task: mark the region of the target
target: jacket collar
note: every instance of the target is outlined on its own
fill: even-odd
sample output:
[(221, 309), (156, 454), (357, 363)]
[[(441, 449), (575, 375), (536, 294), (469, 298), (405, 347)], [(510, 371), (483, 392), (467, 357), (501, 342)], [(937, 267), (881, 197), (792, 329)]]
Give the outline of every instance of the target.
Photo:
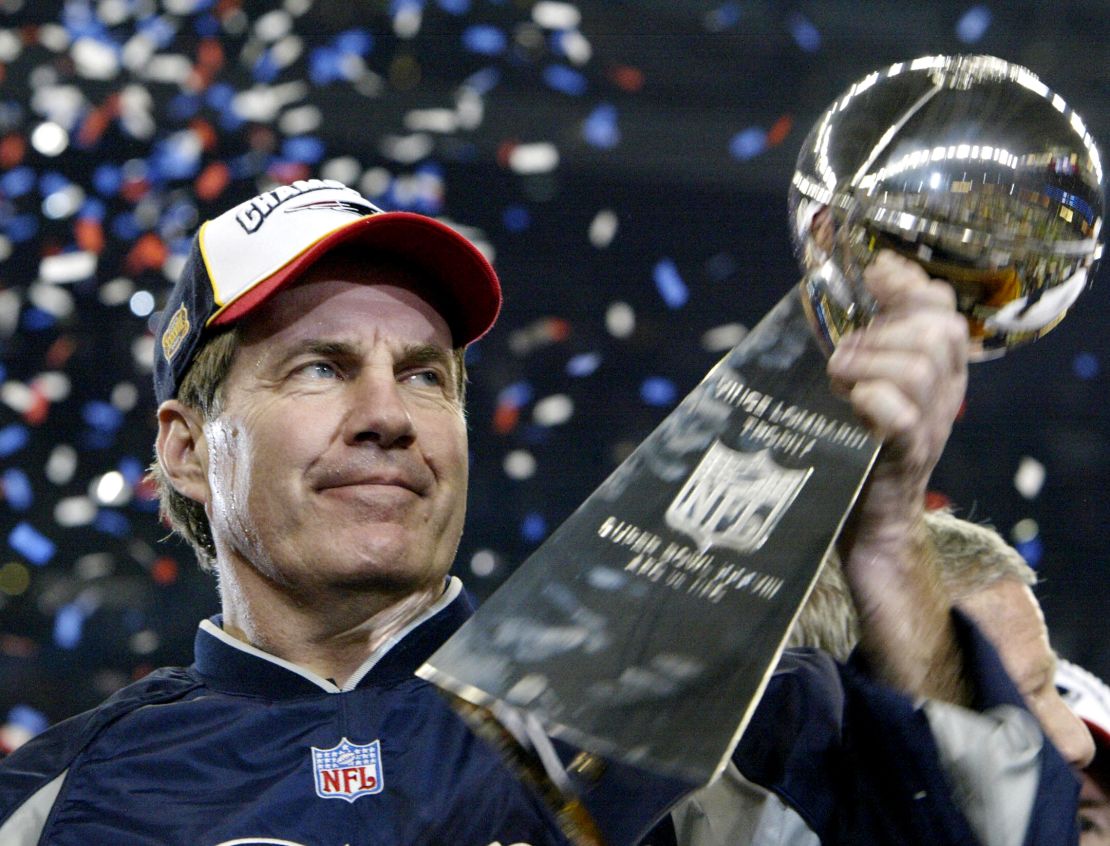
[(422, 614), (371, 654), (342, 688), (309, 670), (265, 652), (233, 637), (222, 629), (222, 614), (201, 622), (195, 640), (195, 661), (192, 669), (211, 687), (223, 692), (257, 696), (277, 700), (322, 693), (338, 693), (362, 687), (382, 686), (412, 678), (416, 670), (473, 613), (473, 607), (457, 577), (451, 577), (442, 596)]

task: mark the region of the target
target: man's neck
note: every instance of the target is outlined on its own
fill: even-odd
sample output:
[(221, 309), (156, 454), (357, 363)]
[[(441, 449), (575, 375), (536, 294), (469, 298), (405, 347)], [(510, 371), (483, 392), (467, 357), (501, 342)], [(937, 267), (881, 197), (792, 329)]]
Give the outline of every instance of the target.
[(445, 582), (399, 594), (355, 594), (344, 592), (328, 601), (305, 602), (261, 583), (251, 575), (221, 573), (220, 588), (224, 630), (232, 636), (268, 653), (304, 668), (343, 687), (372, 654), (403, 630), (435, 603), (443, 594)]

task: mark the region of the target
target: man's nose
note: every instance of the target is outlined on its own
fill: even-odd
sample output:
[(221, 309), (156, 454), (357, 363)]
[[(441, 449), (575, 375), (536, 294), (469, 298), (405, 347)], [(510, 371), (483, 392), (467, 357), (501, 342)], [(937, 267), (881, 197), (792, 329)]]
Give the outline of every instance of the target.
[(353, 444), (371, 442), (383, 448), (402, 447), (410, 445), (416, 435), (413, 420), (401, 388), (393, 374), (375, 370), (362, 373), (352, 382), (348, 400), (350, 404), (346, 422), (346, 439)]
[(1046, 732), (1063, 757), (1076, 769), (1085, 769), (1094, 758), (1095, 750), (1094, 741), (1086, 725), (1067, 705), (1060, 696), (1055, 696), (1056, 701), (1052, 705), (1052, 716), (1045, 727)]

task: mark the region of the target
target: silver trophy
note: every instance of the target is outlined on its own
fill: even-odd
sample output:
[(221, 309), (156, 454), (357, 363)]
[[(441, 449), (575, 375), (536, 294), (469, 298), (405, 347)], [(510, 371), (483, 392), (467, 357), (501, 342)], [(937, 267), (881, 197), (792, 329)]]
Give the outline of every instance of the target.
[(881, 247), (895, 248), (954, 285), (980, 359), (1043, 334), (1056, 324), (1088, 282), (1100, 253), (1102, 217), (1101, 170), (1097, 150), (1078, 116), (1025, 69), (988, 57), (934, 57), (896, 65), (858, 81), (826, 111), (806, 141), (790, 191), (793, 232), (806, 275), (462, 627), (416, 672), (443, 688), (480, 734), (501, 749), (555, 811), (573, 843), (584, 845), (637, 843), (658, 810), (648, 803), (614, 801), (614, 796), (634, 797), (642, 770), (671, 775), (677, 795), (723, 771), (758, 703), (793, 623), (881, 447), (828, 384), (826, 353), (842, 334), (867, 320), (872, 310), (860, 278), (862, 268)]
[(843, 333), (867, 319), (871, 305), (860, 283), (861, 269), (879, 248), (890, 247), (919, 262), (932, 276), (949, 280), (957, 292), (958, 308), (968, 318), (974, 358), (984, 360), (1046, 333), (1059, 322), (1089, 282), (1100, 255), (1103, 218), (1102, 165), (1096, 145), (1080, 116), (1026, 68), (989, 56), (933, 56), (893, 65), (858, 80), (822, 114), (803, 144), (790, 190), (790, 214), (796, 251), (803, 268), (807, 308), (822, 340), (831, 347)]

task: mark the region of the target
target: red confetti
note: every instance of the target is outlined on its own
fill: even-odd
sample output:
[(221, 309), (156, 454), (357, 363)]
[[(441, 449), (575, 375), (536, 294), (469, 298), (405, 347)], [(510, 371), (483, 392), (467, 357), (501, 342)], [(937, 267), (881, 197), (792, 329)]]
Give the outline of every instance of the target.
[(778, 118), (767, 133), (766, 138), (766, 142), (769, 147), (774, 147), (779, 145), (788, 137), (793, 125), (793, 117), (790, 115), (784, 115)]
[(126, 180), (121, 187), (120, 194), (128, 203), (136, 203), (144, 197), (150, 190), (150, 184), (146, 179), (139, 178)]
[(284, 184), (288, 184), (295, 181), (309, 178), (312, 172), (307, 164), (300, 162), (286, 162), (275, 162), (268, 168), (267, 175), (277, 182)]
[(29, 425), (34, 426), (38, 426), (45, 422), (49, 412), (50, 404), (48, 399), (43, 395), (41, 391), (36, 385), (32, 384), (30, 388), (32, 396), (32, 401), (22, 414), (24, 421)]
[(151, 569), (151, 577), (155, 583), (164, 586), (172, 584), (177, 580), (179, 574), (178, 565), (174, 559), (167, 557), (161, 557), (155, 561)]
[(21, 163), (25, 155), (27, 146), (26, 139), (20, 134), (11, 133), (0, 139), (0, 169), (12, 169)]
[(517, 147), (519, 142), (515, 139), (504, 139), (498, 146), (496, 157), (496, 161), (501, 168), (506, 169), (509, 167), (509, 161), (513, 150)]
[(209, 121), (197, 118), (191, 121), (189, 125), (190, 129), (197, 137), (201, 144), (203, 150), (210, 153), (216, 146), (218, 142), (218, 134), (215, 129)]
[(635, 93), (640, 91), (644, 84), (644, 74), (640, 69), (630, 66), (618, 65), (611, 68), (608, 73), (609, 78), (616, 86), (629, 93)]
[(103, 251), (105, 244), (105, 238), (100, 221), (94, 218), (85, 217), (77, 220), (74, 226), (74, 232), (77, 245), (83, 250), (98, 254)]
[(55, 370), (63, 368), (66, 363), (76, 349), (76, 344), (72, 337), (68, 335), (61, 335), (50, 346), (47, 350), (45, 356), (45, 361), (48, 367)]
[(146, 270), (162, 268), (169, 253), (165, 244), (156, 234), (146, 233), (137, 240), (129, 252), (125, 260), (125, 267), (127, 272), (132, 275), (136, 275)]
[(493, 428), (495, 432), (502, 435), (507, 434), (515, 428), (519, 420), (519, 408), (513, 405), (507, 404), (502, 404), (496, 408), (493, 418)]
[(211, 201), (219, 197), (231, 181), (231, 170), (224, 162), (213, 162), (206, 166), (198, 176), (195, 182), (195, 191), (200, 200)]
[(82, 147), (91, 147), (99, 141), (110, 124), (119, 115), (119, 95), (111, 95), (102, 105), (91, 110), (86, 116), (77, 133), (77, 144)]
[(930, 511), (951, 508), (952, 502), (948, 496), (938, 491), (929, 490), (926, 494), (925, 502), (926, 510)]

